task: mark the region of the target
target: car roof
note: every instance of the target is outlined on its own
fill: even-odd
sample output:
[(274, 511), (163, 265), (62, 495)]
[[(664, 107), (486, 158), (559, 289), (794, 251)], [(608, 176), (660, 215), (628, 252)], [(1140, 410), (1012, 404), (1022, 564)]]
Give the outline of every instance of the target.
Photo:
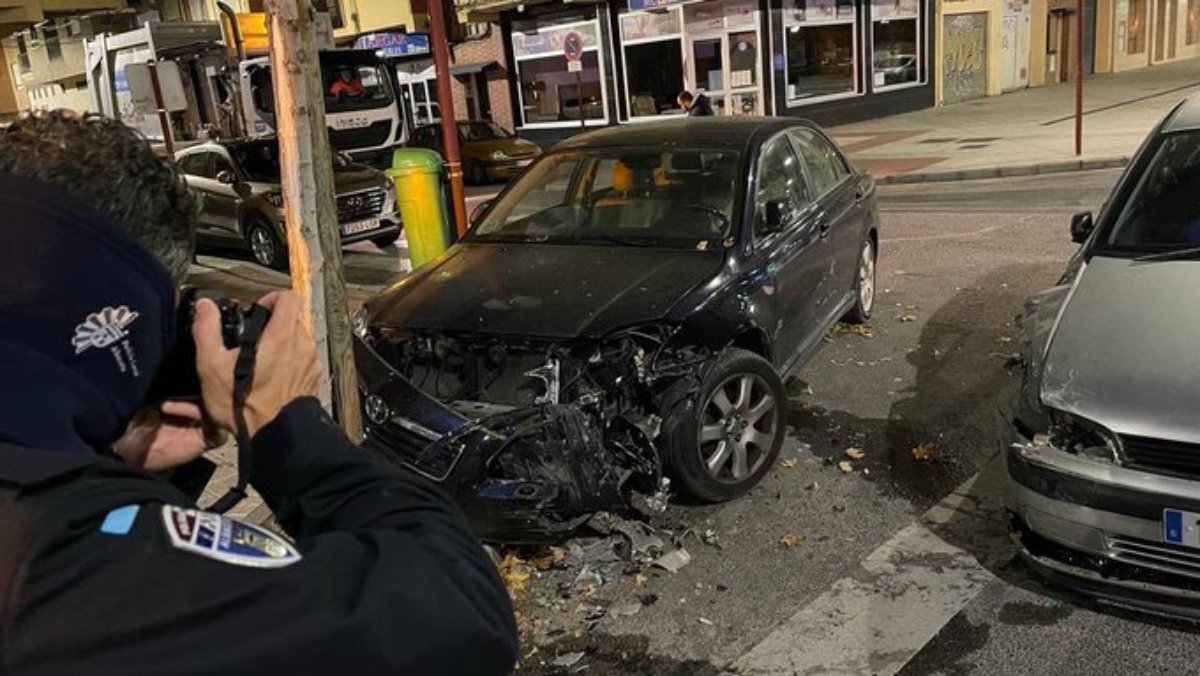
[(816, 129), (816, 125), (804, 119), (783, 117), (740, 117), (680, 117), (671, 120), (618, 126), (572, 137), (558, 145), (560, 149), (613, 146), (662, 145), (705, 145), (745, 147), (756, 139), (785, 129), (799, 127)]
[(1192, 95), (1179, 104), (1164, 124), (1161, 132), (1166, 133), (1196, 129), (1200, 129), (1200, 95)]

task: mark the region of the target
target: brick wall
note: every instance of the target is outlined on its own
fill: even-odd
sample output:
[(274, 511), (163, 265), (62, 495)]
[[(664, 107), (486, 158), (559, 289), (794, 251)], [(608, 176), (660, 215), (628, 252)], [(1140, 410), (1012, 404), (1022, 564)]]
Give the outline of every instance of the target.
[[(487, 81), (491, 118), (499, 125), (511, 131), (514, 127), (513, 113), (509, 91), (508, 71), (500, 29), (493, 24), (485, 37), (468, 41), (455, 45), (453, 49), (453, 65), (495, 62), (496, 66), (488, 70), (485, 75)], [(466, 94), (466, 84), (468, 76), (451, 78), (455, 108), (455, 114), (458, 119), (464, 119), (467, 113)]]

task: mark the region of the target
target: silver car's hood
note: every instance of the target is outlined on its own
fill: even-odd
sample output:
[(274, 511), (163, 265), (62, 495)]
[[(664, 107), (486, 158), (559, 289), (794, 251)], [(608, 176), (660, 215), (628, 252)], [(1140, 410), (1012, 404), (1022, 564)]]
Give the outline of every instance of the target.
[(1200, 444), (1200, 261), (1170, 261), (1135, 263), (1131, 260), (1096, 256), (1082, 270), (1058, 320), (1047, 351), (1040, 389), (1043, 404), (1087, 418), (1119, 433)]

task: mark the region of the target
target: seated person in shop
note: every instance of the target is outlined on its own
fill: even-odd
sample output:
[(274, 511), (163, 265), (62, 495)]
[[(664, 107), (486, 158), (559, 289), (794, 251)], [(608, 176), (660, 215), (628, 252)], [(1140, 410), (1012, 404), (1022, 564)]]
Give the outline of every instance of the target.
[(329, 96), (335, 99), (348, 98), (359, 98), (365, 95), (365, 89), (357, 73), (348, 68), (343, 68), (338, 72), (338, 76), (330, 86), (328, 93)]

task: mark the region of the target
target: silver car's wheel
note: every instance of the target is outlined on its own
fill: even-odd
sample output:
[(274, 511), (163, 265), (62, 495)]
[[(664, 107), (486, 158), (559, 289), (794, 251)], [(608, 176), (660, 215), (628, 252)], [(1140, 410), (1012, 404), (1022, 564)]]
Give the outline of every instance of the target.
[(260, 265), (277, 270), (285, 270), (287, 266), (286, 252), (270, 224), (256, 217), (248, 225), (246, 235), (252, 257)]
[(771, 389), (761, 376), (750, 372), (732, 375), (714, 389), (703, 409), (699, 434), (699, 443), (701, 458), (709, 476), (720, 483), (741, 483), (756, 474), (773, 449), (778, 432), (775, 411), (778, 403)]

